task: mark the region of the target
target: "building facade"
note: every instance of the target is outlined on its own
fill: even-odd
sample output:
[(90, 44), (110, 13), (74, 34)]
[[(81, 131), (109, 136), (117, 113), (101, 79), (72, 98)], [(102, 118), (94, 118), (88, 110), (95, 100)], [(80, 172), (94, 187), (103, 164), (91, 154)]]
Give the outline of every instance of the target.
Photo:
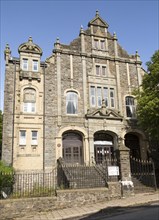
[(28, 42), (21, 44), (18, 49), (19, 54), (18, 58), (12, 57), (9, 45), (6, 45), (5, 54), (6, 65), (5, 76), (4, 107), (3, 130), (3, 138), (2, 159), (13, 166), (16, 170), (49, 170), (56, 166), (58, 158), (62, 157), (66, 163), (77, 164), (81, 164), (102, 163), (103, 161), (116, 156), (117, 152), (126, 152), (134, 157), (143, 159), (147, 158), (148, 143), (145, 135), (137, 126), (137, 121), (135, 112), (136, 106), (136, 102), (133, 94), (134, 88), (139, 88), (142, 82), (142, 78), (145, 72), (142, 68), (142, 63), (138, 54), (130, 55), (119, 45), (116, 34), (111, 35), (108, 30), (108, 24), (102, 19), (97, 11), (95, 17), (88, 24), (88, 29), (84, 30), (81, 26), (79, 36), (68, 45), (62, 44), (59, 39), (56, 40), (52, 54), (45, 61), (41, 61), (42, 49), (34, 43), (30, 36)]

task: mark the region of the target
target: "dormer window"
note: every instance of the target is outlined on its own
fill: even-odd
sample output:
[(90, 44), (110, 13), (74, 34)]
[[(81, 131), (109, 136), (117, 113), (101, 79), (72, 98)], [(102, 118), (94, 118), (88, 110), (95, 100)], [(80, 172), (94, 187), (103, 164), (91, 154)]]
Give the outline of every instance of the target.
[(105, 64), (104, 66), (102, 65), (97, 65), (95, 66), (96, 70), (96, 75), (99, 76), (107, 76), (107, 70)]
[(38, 61), (37, 60), (33, 60), (32, 65), (32, 70), (35, 72), (39, 71), (38, 70)]
[(23, 59), (22, 62), (22, 70), (27, 71), (28, 69), (28, 59)]
[(94, 48), (100, 50), (105, 50), (105, 40), (94, 39)]
[(105, 41), (103, 40), (101, 40), (100, 43), (101, 50), (105, 50)]

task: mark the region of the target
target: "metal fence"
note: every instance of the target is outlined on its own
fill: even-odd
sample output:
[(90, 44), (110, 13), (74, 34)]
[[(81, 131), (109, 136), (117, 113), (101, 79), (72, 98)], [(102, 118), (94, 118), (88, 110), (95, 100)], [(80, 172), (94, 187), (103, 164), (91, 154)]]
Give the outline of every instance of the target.
[(108, 182), (111, 181), (118, 181), (118, 175), (109, 175), (108, 171), (109, 171), (108, 167), (109, 168), (117, 167), (117, 160), (108, 160), (100, 164), (83, 165), (79, 165), (67, 164), (60, 158), (58, 161), (57, 172), (57, 186), (62, 189), (70, 189), (75, 188), (73, 189), (86, 188), (105, 187), (106, 187)]
[(130, 157), (130, 161), (131, 171), (132, 178), (134, 185), (135, 190), (139, 192), (144, 191), (149, 191), (156, 190), (157, 186), (156, 187), (156, 182), (155, 171), (153, 161), (149, 160), (142, 160)]
[(50, 196), (55, 194), (56, 182), (56, 169), (54, 169), (50, 172), (33, 172), (29, 173), (23, 172), (9, 173), (0, 173), (0, 199), (9, 197), (10, 198), (31, 197)]

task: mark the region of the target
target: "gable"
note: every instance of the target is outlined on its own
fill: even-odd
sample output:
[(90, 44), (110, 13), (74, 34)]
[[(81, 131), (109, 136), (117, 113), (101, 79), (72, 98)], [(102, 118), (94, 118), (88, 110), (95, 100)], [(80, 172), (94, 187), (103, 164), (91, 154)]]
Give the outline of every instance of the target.
[(100, 12), (96, 11), (96, 17), (89, 22), (88, 25), (88, 26), (93, 25), (94, 26), (98, 26), (108, 28), (109, 25), (99, 16), (99, 13)]

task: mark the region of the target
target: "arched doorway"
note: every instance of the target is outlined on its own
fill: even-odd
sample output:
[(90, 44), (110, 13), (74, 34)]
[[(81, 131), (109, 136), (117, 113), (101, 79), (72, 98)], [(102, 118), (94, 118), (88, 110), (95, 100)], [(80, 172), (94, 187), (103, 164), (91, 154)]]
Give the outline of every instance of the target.
[(114, 157), (114, 143), (113, 136), (105, 131), (99, 131), (94, 134), (94, 146), (95, 160), (96, 164), (99, 164), (106, 160), (111, 159)]
[(141, 158), (140, 147), (140, 141), (138, 135), (135, 133), (127, 133), (125, 136), (125, 146), (129, 148), (130, 150), (130, 156), (134, 157), (132, 158), (136, 158), (140, 159)]
[(68, 131), (69, 132), (65, 132), (62, 137), (63, 147), (63, 158), (66, 163), (69, 163), (74, 164), (74, 163), (78, 164), (82, 164), (83, 162), (83, 140), (82, 135), (76, 132)]

